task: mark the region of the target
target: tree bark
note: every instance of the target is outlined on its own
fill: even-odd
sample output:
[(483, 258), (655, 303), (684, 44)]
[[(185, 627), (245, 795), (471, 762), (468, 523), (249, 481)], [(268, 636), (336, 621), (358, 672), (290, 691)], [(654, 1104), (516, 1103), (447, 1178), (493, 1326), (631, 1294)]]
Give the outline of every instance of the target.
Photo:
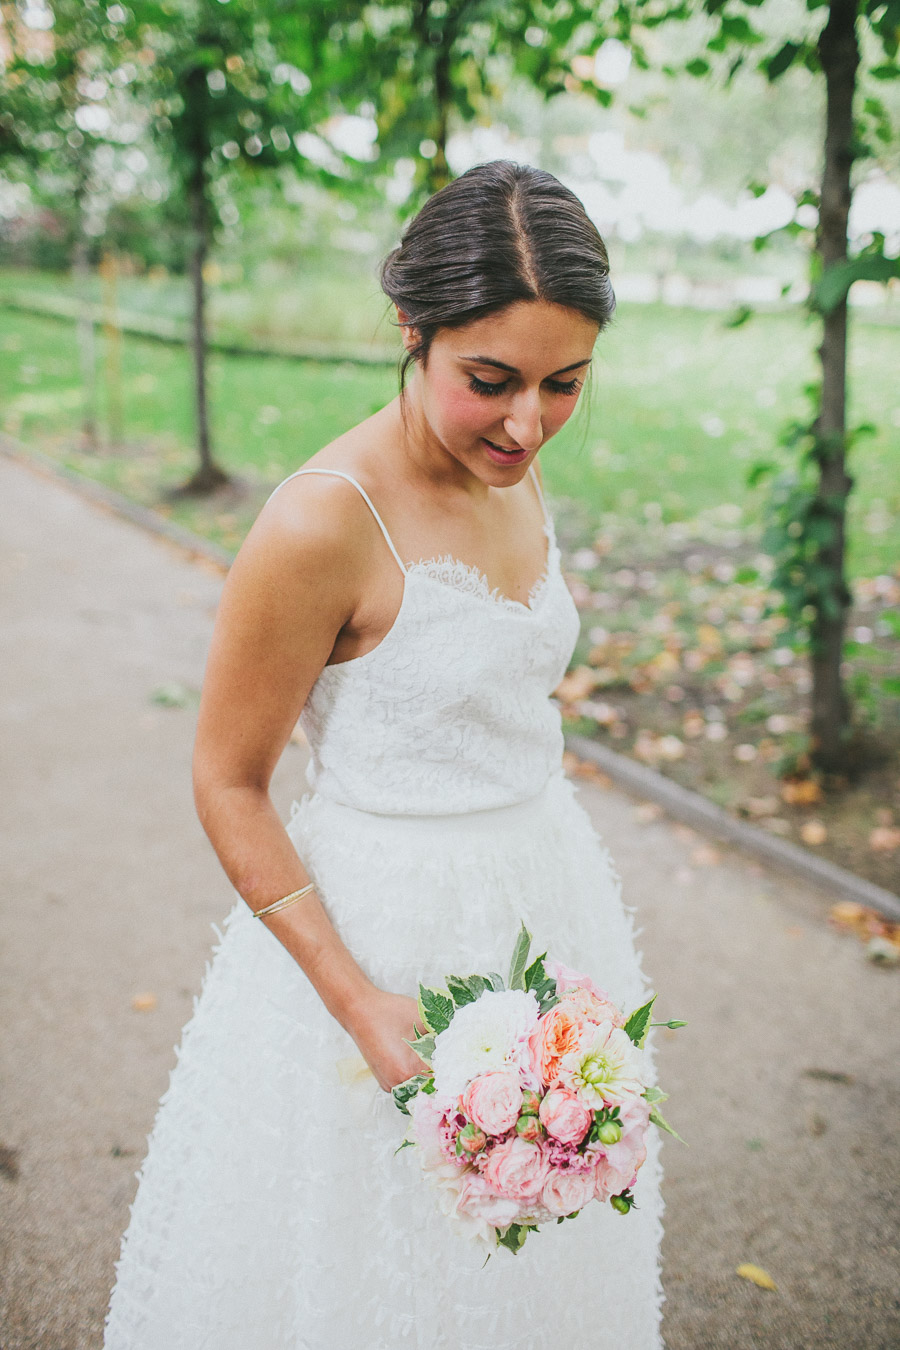
[(81, 427), (82, 449), (95, 453), (98, 447), (98, 435), (96, 397), (96, 352), (95, 329), (92, 312), (92, 303), (89, 291), (90, 275), (87, 244), (83, 231), (83, 218), (80, 200), (76, 207), (76, 226), (78, 233), (72, 252), (72, 272), (78, 304), (76, 328), (82, 388)]
[[(838, 771), (846, 767), (850, 722), (850, 707), (841, 673), (846, 616), (850, 601), (845, 572), (845, 525), (847, 500), (852, 484), (846, 470), (846, 384), (848, 311), (846, 299), (824, 316), (820, 356), (822, 379), (821, 401), (816, 426), (818, 473), (816, 516), (831, 523), (831, 537), (819, 548), (818, 563), (831, 576), (810, 627), (812, 676), (811, 729), (813, 759), (823, 770)], [(826, 129), (817, 250), (824, 270), (847, 259), (847, 227), (852, 195), (851, 172), (854, 156), (853, 104), (859, 55), (856, 27), (859, 0), (830, 0), (829, 17), (817, 44), (826, 84)]]
[(228, 476), (213, 459), (209, 423), (206, 370), (207, 360), (206, 307), (204, 270), (209, 246), (209, 220), (206, 167), (209, 151), (208, 137), (202, 108), (206, 93), (206, 73), (201, 67), (189, 71), (186, 83), (187, 102), (192, 110), (192, 136), (187, 194), (190, 223), (190, 273), (192, 292), (192, 344), (197, 442), (199, 467), (186, 486), (188, 492), (205, 495), (229, 481)]

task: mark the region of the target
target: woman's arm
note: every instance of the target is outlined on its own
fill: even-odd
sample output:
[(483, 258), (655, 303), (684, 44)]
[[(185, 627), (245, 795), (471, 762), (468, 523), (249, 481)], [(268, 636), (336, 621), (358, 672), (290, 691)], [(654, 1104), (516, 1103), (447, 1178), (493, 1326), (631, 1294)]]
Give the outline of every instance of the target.
[[(270, 778), (315, 680), (329, 658), (338, 635), (359, 608), (372, 553), (382, 539), (354, 489), (337, 481), (307, 478), (286, 486), (264, 509), (232, 566), (220, 603), (204, 683), (194, 757), (194, 786), (198, 815), (231, 882), (255, 912), (310, 881), (270, 800)], [(336, 932), (316, 894), (312, 892), (293, 905), (263, 920), (307, 974), (329, 1011), (353, 1037), (382, 1087), (388, 1089), (421, 1069), (421, 1062), (403, 1041), (414, 1033), (415, 1000), (379, 990), (357, 965)]]

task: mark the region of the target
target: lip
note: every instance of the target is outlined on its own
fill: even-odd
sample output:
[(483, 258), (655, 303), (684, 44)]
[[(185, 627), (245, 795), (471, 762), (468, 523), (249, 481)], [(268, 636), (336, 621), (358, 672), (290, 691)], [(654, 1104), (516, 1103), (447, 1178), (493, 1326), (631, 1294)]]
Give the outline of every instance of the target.
[(496, 463), (511, 466), (518, 465), (528, 458), (529, 453), (528, 449), (518, 449), (514, 451), (507, 451), (496, 446), (485, 438), (481, 439), (489, 458)]

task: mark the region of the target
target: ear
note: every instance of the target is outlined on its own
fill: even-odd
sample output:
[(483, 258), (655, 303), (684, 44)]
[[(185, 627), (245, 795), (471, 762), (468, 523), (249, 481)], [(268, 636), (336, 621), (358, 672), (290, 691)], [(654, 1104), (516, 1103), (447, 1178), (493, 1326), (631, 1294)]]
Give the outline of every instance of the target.
[(397, 322), (400, 327), (403, 344), (407, 351), (411, 351), (420, 341), (420, 331), (412, 322), (406, 312), (395, 306)]

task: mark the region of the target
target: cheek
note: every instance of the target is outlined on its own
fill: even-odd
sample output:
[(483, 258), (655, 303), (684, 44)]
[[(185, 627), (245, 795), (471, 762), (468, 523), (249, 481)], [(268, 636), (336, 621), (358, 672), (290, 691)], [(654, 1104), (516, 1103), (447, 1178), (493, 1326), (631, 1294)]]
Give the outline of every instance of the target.
[(435, 381), (432, 387), (431, 409), (432, 417), (447, 427), (453, 427), (460, 430), (477, 430), (484, 427), (493, 421), (490, 408), (490, 401), (455, 382)]

